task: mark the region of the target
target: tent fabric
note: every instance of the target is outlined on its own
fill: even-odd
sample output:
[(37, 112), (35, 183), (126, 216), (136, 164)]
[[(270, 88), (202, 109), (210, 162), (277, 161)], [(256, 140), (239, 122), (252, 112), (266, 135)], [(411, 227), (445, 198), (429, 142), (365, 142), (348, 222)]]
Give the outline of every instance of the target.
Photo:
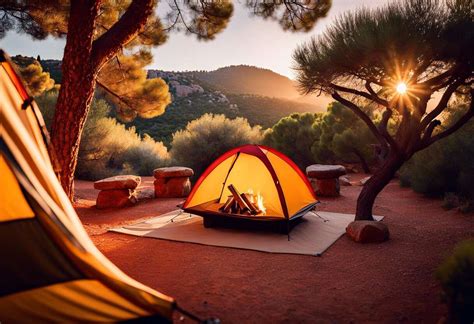
[(231, 193), (227, 187), (232, 184), (242, 192), (252, 192), (263, 196), (263, 202), (268, 212), (261, 214), (251, 217), (263, 218), (291, 219), (298, 216), (298, 212), (306, 206), (317, 203), (317, 199), (307, 179), (298, 167), (286, 156), (274, 149), (260, 145), (245, 145), (234, 149), (224, 154), (210, 165), (199, 179), (183, 206), (184, 210), (192, 212), (211, 202), (216, 201), (220, 204), (224, 203)]
[(2, 183), (0, 187), (0, 256), (4, 265), (0, 269), (0, 321), (45, 322), (69, 322), (86, 321), (107, 322), (124, 321), (155, 315), (157, 320), (170, 322), (176, 305), (174, 299), (139, 283), (126, 275), (101, 254), (89, 238), (54, 173), (45, 142), (48, 138), (42, 129), (43, 122), (35, 103), (30, 97), (7, 57), (0, 50), (0, 168)]

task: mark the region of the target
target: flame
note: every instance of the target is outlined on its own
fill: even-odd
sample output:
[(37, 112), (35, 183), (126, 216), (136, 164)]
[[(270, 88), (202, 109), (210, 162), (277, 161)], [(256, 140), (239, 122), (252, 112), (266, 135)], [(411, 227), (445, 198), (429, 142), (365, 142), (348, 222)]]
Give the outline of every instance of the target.
[(257, 205), (259, 209), (260, 211), (261, 209), (262, 215), (264, 215), (266, 214), (266, 209), (264, 205), (264, 204), (263, 200), (264, 201), (263, 197), (259, 192), (257, 195)]
[(256, 196), (254, 193), (253, 189), (249, 188), (251, 189), (248, 189), (247, 194), (250, 195), (250, 201), (255, 204), (256, 204), (262, 215), (265, 215), (266, 213), (266, 208), (264, 204), (264, 201), (263, 197), (260, 193), (260, 191)]

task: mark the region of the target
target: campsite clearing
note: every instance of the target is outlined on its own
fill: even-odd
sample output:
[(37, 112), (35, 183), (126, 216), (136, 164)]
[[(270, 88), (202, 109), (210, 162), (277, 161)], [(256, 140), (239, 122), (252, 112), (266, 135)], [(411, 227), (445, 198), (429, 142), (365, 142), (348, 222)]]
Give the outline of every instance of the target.
[[(97, 210), (94, 206), (96, 194), (92, 182), (76, 181), (76, 193), (79, 198), (76, 209), (86, 229), (99, 249), (119, 267), (132, 277), (162, 292), (176, 297), (181, 305), (203, 316), (217, 316), (225, 323), (248, 322), (351, 322), (437, 322), (447, 311), (440, 298), (440, 289), (433, 272), (458, 241), (474, 236), (474, 216), (441, 209), (441, 200), (428, 199), (406, 188), (401, 188), (395, 179), (384, 190), (376, 201), (374, 213), (384, 215), (391, 232), (391, 239), (386, 243), (366, 245), (355, 243), (345, 236), (336, 242), (322, 257), (276, 254), (136, 237), (107, 232), (108, 228), (134, 223), (173, 210), (182, 199), (153, 199), (130, 208), (114, 210)], [(321, 209), (334, 212), (353, 213), (360, 186), (341, 187), (341, 198), (324, 198)], [(152, 186), (153, 177), (143, 177), (142, 187)], [(361, 179), (365, 175), (351, 175), (351, 182)]]

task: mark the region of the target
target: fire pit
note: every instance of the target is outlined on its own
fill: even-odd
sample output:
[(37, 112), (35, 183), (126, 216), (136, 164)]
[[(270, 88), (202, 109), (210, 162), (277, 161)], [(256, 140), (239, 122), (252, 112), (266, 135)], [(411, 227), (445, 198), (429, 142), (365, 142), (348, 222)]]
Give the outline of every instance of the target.
[(183, 210), (204, 217), (204, 227), (226, 225), (224, 226), (240, 227), (245, 224), (253, 228), (262, 227), (256, 223), (272, 224), (271, 228), (275, 228), (287, 234), (296, 223), (294, 222), (316, 206), (317, 200), (306, 177), (296, 165), (287, 157), (274, 149), (258, 145), (246, 145), (229, 151), (212, 163), (199, 179), (190, 194), (183, 206)]

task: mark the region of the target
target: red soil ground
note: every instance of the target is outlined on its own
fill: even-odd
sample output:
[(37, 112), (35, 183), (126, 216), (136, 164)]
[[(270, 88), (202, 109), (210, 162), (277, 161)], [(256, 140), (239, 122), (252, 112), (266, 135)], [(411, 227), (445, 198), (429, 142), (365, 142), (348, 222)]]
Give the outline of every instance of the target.
[[(459, 241), (474, 236), (474, 216), (441, 209), (441, 200), (428, 199), (405, 188), (400, 188), (396, 180), (390, 183), (376, 201), (375, 213), (384, 216), (391, 233), (391, 240), (382, 244), (360, 245), (343, 236), (322, 257), (276, 254), (136, 237), (107, 232), (108, 228), (135, 222), (173, 210), (181, 199), (153, 199), (128, 209), (100, 211), (93, 206), (97, 191), (93, 189), (91, 182), (76, 181), (77, 204), (76, 209), (88, 232), (99, 249), (128, 275), (164, 293), (175, 297), (181, 306), (203, 317), (217, 316), (225, 323), (249, 322), (254, 323), (284, 322), (323, 323), (371, 322), (375, 323), (416, 322), (434, 323), (444, 316), (446, 309), (440, 298), (440, 287), (434, 276), (434, 270)], [(342, 197), (333, 199), (323, 199), (322, 210), (353, 213), (360, 186), (342, 187)], [(151, 186), (151, 178), (145, 178), (144, 185)], [(361, 175), (351, 175), (351, 180), (361, 179)]]

